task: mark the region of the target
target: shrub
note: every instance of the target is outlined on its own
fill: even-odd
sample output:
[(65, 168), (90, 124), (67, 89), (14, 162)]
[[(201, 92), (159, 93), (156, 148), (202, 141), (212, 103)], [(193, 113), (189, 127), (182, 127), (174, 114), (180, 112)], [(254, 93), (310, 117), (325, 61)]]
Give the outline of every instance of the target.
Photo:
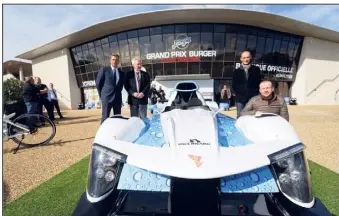
[(22, 92), (23, 82), (15, 78), (10, 78), (3, 82), (3, 89), (4, 103), (14, 103), (23, 99)]

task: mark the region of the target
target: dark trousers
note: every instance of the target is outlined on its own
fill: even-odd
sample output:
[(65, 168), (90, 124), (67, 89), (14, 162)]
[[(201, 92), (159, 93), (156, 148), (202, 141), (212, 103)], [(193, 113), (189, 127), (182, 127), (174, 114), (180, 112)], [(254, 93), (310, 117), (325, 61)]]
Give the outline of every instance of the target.
[(103, 101), (102, 102), (102, 118), (101, 123), (105, 121), (108, 117), (109, 118), (111, 110), (113, 109), (113, 114), (116, 115), (121, 114), (122, 104), (122, 103), (111, 102)]
[(131, 117), (140, 117), (142, 119), (146, 118), (147, 114), (147, 105), (130, 105), (130, 109)]
[(50, 101), (52, 108), (54, 114), (54, 107), (55, 107), (60, 118), (63, 118), (62, 113), (61, 115), (59, 104), (58, 105), (58, 100), (52, 100)]
[(237, 102), (236, 103), (237, 117), (238, 119), (240, 116), (241, 112), (245, 106), (246, 104), (247, 103)]
[[(43, 115), (43, 106), (44, 106), (48, 114), (49, 119), (52, 121), (54, 121), (54, 117), (53, 108), (49, 100), (47, 99), (42, 99), (39, 101), (38, 108), (38, 114)], [(43, 121), (42, 119), (41, 121)]]

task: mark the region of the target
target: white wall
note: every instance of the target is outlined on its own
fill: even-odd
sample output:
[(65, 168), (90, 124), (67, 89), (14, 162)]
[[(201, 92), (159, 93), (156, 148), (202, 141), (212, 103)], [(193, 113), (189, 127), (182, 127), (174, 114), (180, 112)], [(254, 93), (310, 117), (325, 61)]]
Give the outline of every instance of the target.
[[(296, 75), (296, 79), (292, 87), (291, 94), (292, 97), (296, 97), (299, 104), (320, 105), (328, 105), (339, 104), (339, 43), (331, 42), (309, 37), (305, 37), (301, 54), (298, 70)], [(318, 87), (324, 80), (328, 80), (319, 87)], [(317, 91), (313, 91), (316, 87)]]
[(81, 102), (81, 95), (80, 90), (77, 85), (76, 79), (69, 51), (67, 48), (66, 48), (42, 56), (32, 60), (32, 64), (33, 76), (37, 76), (41, 78), (42, 83), (48, 85), (48, 83), (54, 83), (54, 88), (58, 91), (59, 103), (62, 109), (76, 109), (79, 102)]

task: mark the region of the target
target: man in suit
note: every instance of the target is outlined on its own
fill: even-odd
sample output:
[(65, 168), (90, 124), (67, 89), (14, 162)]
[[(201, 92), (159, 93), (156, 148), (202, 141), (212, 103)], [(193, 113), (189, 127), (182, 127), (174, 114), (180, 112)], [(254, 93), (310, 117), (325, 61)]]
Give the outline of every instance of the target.
[(122, 70), (118, 68), (119, 60), (119, 55), (115, 54), (110, 57), (111, 66), (106, 67), (102, 67), (98, 73), (96, 80), (96, 87), (100, 98), (102, 102), (102, 118), (101, 123), (105, 121), (110, 115), (112, 108), (114, 115), (121, 114), (122, 104), (122, 91), (124, 83), (125, 75)]
[(55, 107), (60, 118), (61, 119), (63, 119), (64, 118), (61, 113), (60, 111), (60, 107), (59, 107), (57, 94), (55, 89), (54, 88), (53, 83), (49, 83), (48, 96), (48, 100), (50, 101), (52, 108), (51, 108), (53, 111), (54, 114), (54, 107)]
[(147, 117), (147, 111), (148, 97), (150, 89), (150, 77), (148, 73), (142, 70), (141, 69), (141, 62), (140, 58), (136, 58), (138, 57), (132, 59), (133, 70), (129, 71), (126, 75), (125, 84), (125, 88), (128, 93), (128, 103), (130, 107), (131, 116), (139, 117), (143, 119)]
[(256, 66), (251, 64), (252, 57), (250, 51), (245, 51), (241, 53), (240, 59), (241, 63), (241, 67), (235, 70), (233, 75), (232, 86), (233, 90), (235, 93), (235, 97), (237, 113), (237, 118), (239, 118), (242, 110), (245, 106), (249, 99), (254, 96), (259, 94), (259, 85), (261, 81), (261, 73), (260, 68)]
[[(54, 115), (53, 108), (49, 100), (48, 99), (48, 89), (46, 85), (41, 83), (41, 81), (40, 77), (35, 77), (34, 79), (36, 87), (40, 90), (39, 101), (37, 109), (38, 110), (38, 114), (43, 115), (43, 106), (44, 106), (47, 112), (48, 116), (51, 121), (53, 121), (55, 120)], [(42, 118), (41, 121), (44, 121)]]

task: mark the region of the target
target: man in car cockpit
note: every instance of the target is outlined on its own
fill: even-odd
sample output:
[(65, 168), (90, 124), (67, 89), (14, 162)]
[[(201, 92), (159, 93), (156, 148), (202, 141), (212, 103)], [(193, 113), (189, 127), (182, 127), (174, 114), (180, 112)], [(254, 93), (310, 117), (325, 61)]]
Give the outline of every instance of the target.
[(263, 80), (259, 85), (259, 90), (260, 94), (251, 98), (244, 108), (241, 112), (241, 116), (248, 115), (254, 115), (259, 116), (263, 113), (273, 113), (279, 115), (289, 121), (289, 115), (287, 106), (283, 97), (278, 95), (274, 93), (274, 88), (272, 82), (269, 80)]

